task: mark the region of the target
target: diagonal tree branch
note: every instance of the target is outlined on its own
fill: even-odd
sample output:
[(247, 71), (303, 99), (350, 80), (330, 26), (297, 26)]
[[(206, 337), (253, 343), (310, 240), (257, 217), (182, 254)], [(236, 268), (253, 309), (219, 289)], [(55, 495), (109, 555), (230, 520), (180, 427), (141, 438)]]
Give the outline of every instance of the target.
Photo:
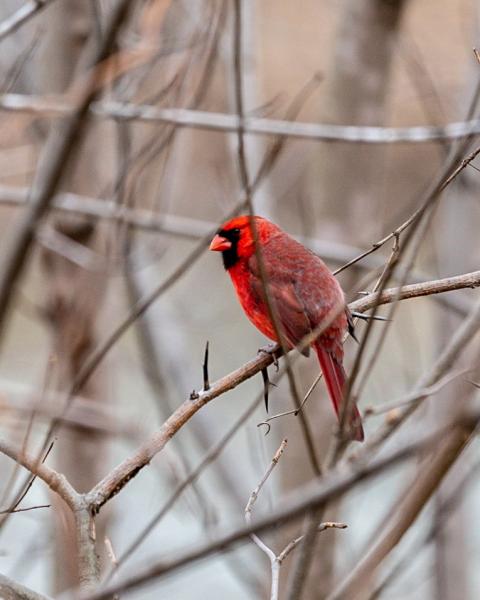
[[(262, 353), (231, 373), (213, 383), (208, 391), (203, 390), (196, 393), (182, 403), (156, 433), (139, 448), (133, 455), (122, 462), (115, 468), (88, 493), (88, 500), (93, 512), (98, 512), (102, 506), (114, 496), (144, 467), (150, 462), (155, 455), (163, 449), (168, 442), (176, 433), (201, 408), (216, 398), (257, 374), (274, 362), (273, 354)], [(349, 305), (352, 310), (364, 312), (373, 306), (380, 304), (386, 304), (394, 301), (439, 293), (456, 289), (468, 288), (480, 286), (480, 270), (464, 275), (433, 281), (385, 290), (382, 294), (371, 294), (354, 302)]]
[(416, 474), (414, 483), (409, 483), (407, 488), (398, 496), (401, 500), (395, 510), (394, 514), (380, 534), (375, 533), (375, 538), (366, 550), (361, 553), (362, 558), (356, 567), (328, 597), (328, 600), (346, 600), (360, 594), (368, 585), (380, 564), (399, 542), (416, 519), (451, 467), (463, 451), (473, 436), (463, 429), (455, 428), (449, 432), (438, 446), (433, 456), (428, 457), (423, 464), (423, 470)]
[(5, 600), (52, 600), (44, 595), (34, 591), (7, 577), (0, 574), (0, 597)]
[(45, 8), (55, 0), (28, 0), (15, 12), (0, 23), (0, 41), (18, 29), (34, 16)]
[(60, 496), (72, 510), (78, 506), (79, 495), (63, 475), (58, 473), (40, 461), (37, 456), (33, 456), (25, 452), (14, 447), (8, 442), (4, 440), (0, 440), (0, 453), (4, 454), (25, 468), (44, 482), (49, 488)]

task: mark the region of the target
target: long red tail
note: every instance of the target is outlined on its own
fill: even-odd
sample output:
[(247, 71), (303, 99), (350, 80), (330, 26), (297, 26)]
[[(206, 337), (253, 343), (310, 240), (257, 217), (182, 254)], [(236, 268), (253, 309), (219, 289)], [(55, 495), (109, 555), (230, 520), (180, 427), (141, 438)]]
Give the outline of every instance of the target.
[[(315, 344), (315, 348), (328, 391), (338, 418), (343, 397), (343, 391), (346, 379), (346, 374), (341, 364), (335, 359), (333, 355), (324, 349), (319, 344)], [(361, 420), (361, 417), (356, 404), (351, 402), (349, 406), (349, 414), (347, 418), (346, 425), (348, 430), (347, 434), (350, 440), (364, 441), (364, 433)]]

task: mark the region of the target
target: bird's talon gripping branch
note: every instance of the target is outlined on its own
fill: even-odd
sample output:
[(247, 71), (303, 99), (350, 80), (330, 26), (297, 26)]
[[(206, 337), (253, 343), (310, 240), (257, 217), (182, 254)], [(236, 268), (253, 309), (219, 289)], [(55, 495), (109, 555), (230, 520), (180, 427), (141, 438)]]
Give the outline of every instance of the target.
[(270, 343), (265, 346), (258, 349), (258, 353), (265, 353), (272, 356), (273, 362), (275, 369), (277, 373), (279, 369), (279, 363), (278, 358), (276, 353), (277, 349), (277, 344), (273, 343)]
[(199, 397), (198, 391), (197, 393), (196, 390), (192, 390), (192, 392), (190, 394), (190, 400), (194, 401), (195, 400), (199, 399), (200, 395)]

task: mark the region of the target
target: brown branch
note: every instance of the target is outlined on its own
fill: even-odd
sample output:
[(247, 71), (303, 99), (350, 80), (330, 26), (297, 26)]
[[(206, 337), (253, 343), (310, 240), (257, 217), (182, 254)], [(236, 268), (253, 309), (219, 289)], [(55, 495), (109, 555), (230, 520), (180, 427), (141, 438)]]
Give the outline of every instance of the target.
[(115, 568), (107, 578), (108, 582), (117, 568), (122, 566), (125, 562), (144, 541), (154, 528), (173, 506), (176, 501), (188, 486), (196, 481), (205, 468), (215, 460), (240, 428), (252, 415), (261, 401), (263, 394), (260, 394), (247, 408), (216, 444), (211, 448), (194, 470), (191, 471), (185, 478), (175, 489), (160, 509), (137, 535), (127, 548), (118, 559)]
[(432, 455), (424, 461), (422, 472), (416, 474), (414, 483), (409, 483), (407, 488), (400, 495), (401, 500), (394, 513), (388, 520), (386, 527), (375, 534), (375, 538), (367, 551), (361, 553), (362, 558), (354, 570), (350, 572), (335, 591), (328, 596), (328, 600), (346, 600), (358, 595), (367, 587), (377, 568), (390, 552), (399, 542), (414, 522), (421, 511), (472, 437), (472, 432), (457, 426), (447, 433)]
[(72, 510), (78, 507), (79, 495), (65, 477), (41, 462), (37, 456), (33, 456), (20, 449), (16, 448), (8, 442), (4, 440), (0, 440), (0, 453), (4, 454), (25, 468), (33, 475), (44, 481), (49, 488), (60, 496)]
[(96, 538), (94, 517), (92, 514), (88, 505), (84, 500), (82, 495), (82, 505), (80, 510), (77, 509), (74, 514), (75, 522), (76, 541), (78, 554), (78, 568), (80, 583), (80, 588), (83, 593), (91, 593), (96, 589), (99, 581), (99, 559), (96, 548)]
[(388, 304), (394, 301), (395, 299), (402, 300), (443, 293), (455, 290), (469, 288), (475, 288), (480, 286), (480, 271), (475, 271), (461, 275), (414, 284), (406, 285), (401, 288), (391, 288), (384, 291), (381, 295), (371, 294), (365, 296), (349, 304), (350, 310), (361, 312), (365, 312), (372, 307), (375, 303), (384, 304)]
[[(161, 451), (168, 442), (185, 423), (202, 407), (260, 372), (275, 361), (272, 354), (260, 353), (259, 355), (234, 371), (213, 383), (208, 391), (203, 390), (196, 393), (194, 397), (183, 402), (155, 434), (137, 450), (135, 454), (122, 462), (91, 490), (89, 494), (89, 503), (93, 512), (98, 512), (103, 505), (123, 488), (142, 468), (146, 466), (157, 453)], [(385, 290), (381, 295), (371, 294), (350, 304), (350, 308), (363, 313), (376, 304), (386, 304), (398, 299), (406, 299), (450, 291), (456, 289), (476, 287), (480, 285), (480, 270), (459, 276), (417, 284)]]
[(7, 577), (0, 574), (0, 598), (7, 600), (52, 600), (44, 595), (34, 591)]
[[(116, 593), (123, 593), (147, 582), (154, 578), (158, 578), (220, 551), (224, 551), (239, 542), (249, 538), (252, 533), (261, 534), (276, 526), (285, 524), (301, 517), (311, 510), (340, 497), (359, 483), (365, 481), (421, 452), (425, 452), (430, 449), (437, 453), (439, 442), (445, 438), (445, 429), (435, 434), (406, 442), (398, 448), (385, 454), (382, 458), (375, 457), (369, 464), (350, 465), (340, 471), (330, 472), (321, 479), (310, 482), (297, 491), (293, 499), (285, 501), (281, 508), (260, 519), (253, 525), (244, 525), (218, 537), (211, 541), (190, 548), (185, 552), (169, 558), (142, 570), (138, 569), (135, 574), (122, 582), (102, 588), (92, 595), (84, 596), (84, 600), (106, 600)], [(476, 414), (471, 416), (462, 418), (448, 426), (447, 431), (457, 430), (466, 438), (477, 427), (480, 415)]]
[(77, 492), (65, 477), (38, 460), (38, 458), (31, 455), (22, 450), (18, 450), (4, 440), (0, 440), (0, 452), (4, 454), (27, 469), (32, 474), (46, 483), (50, 489), (60, 496), (74, 514), (79, 567), (80, 586), (84, 593), (92, 593), (98, 583), (98, 557), (95, 546), (95, 534), (93, 516), (84, 495)]
[(435, 385), (455, 363), (467, 346), (478, 332), (480, 328), (480, 302), (478, 302), (456, 330), (449, 342), (431, 367), (428, 372), (423, 375), (417, 383), (411, 395), (418, 394), (419, 398), (418, 402), (409, 404), (402, 410), (398, 410), (397, 414), (370, 438), (358, 455), (368, 454), (371, 450), (382, 444), (411, 414), (417, 410), (420, 405), (425, 390)]
[(247, 379), (252, 377), (273, 362), (273, 357), (266, 353), (260, 353), (259, 355), (235, 371), (211, 384), (209, 391), (202, 390), (196, 393), (193, 398), (184, 401), (154, 435), (138, 449), (134, 455), (121, 463), (91, 490), (88, 495), (92, 511), (97, 512), (106, 502), (120, 491), (142, 468), (148, 464), (155, 455), (163, 449), (166, 444), (185, 423), (202, 407), (217, 397), (234, 388)]

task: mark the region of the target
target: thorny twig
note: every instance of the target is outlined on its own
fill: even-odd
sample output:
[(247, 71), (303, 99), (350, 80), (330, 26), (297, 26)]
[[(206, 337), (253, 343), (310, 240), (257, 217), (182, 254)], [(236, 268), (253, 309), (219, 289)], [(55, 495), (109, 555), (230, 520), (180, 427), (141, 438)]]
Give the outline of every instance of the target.
[(203, 373), (203, 390), (207, 392), (210, 388), (209, 377), (208, 367), (209, 353), (209, 342), (207, 341), (205, 346), (204, 359), (202, 367)]

